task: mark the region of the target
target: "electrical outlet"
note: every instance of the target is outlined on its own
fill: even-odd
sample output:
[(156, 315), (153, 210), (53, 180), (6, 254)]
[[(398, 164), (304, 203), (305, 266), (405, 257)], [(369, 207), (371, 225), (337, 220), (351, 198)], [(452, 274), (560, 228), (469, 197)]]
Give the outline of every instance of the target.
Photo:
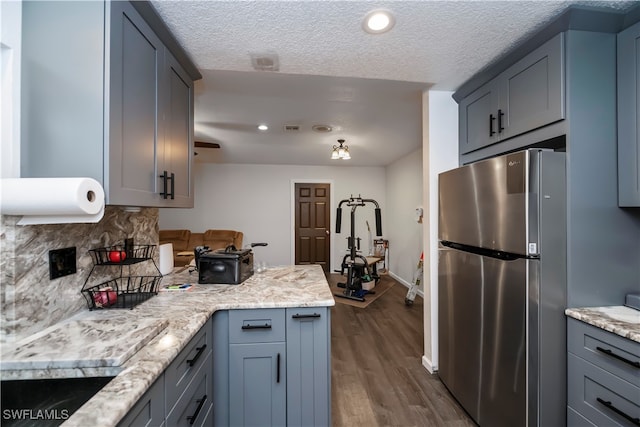
[(68, 248), (58, 249), (49, 251), (49, 262), (50, 280), (76, 273), (77, 272), (76, 259), (76, 247), (70, 247)]

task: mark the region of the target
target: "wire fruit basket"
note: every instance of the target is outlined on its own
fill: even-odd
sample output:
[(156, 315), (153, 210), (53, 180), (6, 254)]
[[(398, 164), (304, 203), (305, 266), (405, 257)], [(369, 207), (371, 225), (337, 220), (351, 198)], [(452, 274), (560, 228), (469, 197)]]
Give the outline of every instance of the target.
[(94, 265), (130, 265), (151, 259), (152, 259), (155, 249), (155, 245), (135, 245), (130, 248), (125, 245), (116, 245), (107, 247), (88, 250), (90, 251)]
[(131, 308), (145, 301), (158, 293), (161, 276), (124, 276), (107, 281), (100, 284), (83, 289), (82, 292), (87, 302), (90, 309), (109, 308)]
[[(93, 266), (85, 282), (81, 291), (90, 310), (110, 308), (132, 308), (158, 294), (160, 281), (162, 277), (153, 257), (156, 245), (115, 245), (106, 247), (89, 250), (93, 262)], [(96, 268), (102, 266), (119, 266), (119, 276), (95, 285), (88, 285), (89, 280)], [(126, 265), (130, 274), (130, 266), (150, 260), (159, 275), (137, 275), (123, 275), (123, 269)]]

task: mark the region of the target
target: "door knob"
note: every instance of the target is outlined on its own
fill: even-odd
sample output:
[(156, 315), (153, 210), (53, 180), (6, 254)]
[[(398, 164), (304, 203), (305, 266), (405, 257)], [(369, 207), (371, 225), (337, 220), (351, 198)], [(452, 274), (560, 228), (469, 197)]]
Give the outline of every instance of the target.
[(325, 231), (326, 236), (327, 235), (331, 234), (330, 233), (330, 232), (327, 228)]

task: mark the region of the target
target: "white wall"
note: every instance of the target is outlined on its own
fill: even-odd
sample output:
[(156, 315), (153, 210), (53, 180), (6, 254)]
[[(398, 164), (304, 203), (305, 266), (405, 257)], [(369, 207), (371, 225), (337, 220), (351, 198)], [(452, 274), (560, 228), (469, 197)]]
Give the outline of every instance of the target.
[[(386, 220), (387, 214), (385, 172), (384, 167), (337, 167), (239, 164), (215, 164), (195, 163), (195, 204), (193, 209), (160, 209), (159, 229), (187, 228), (195, 232), (202, 232), (208, 229), (236, 229), (244, 232), (244, 243), (267, 242), (269, 246), (254, 248), (256, 260), (265, 261), (271, 265), (294, 264), (293, 239), (293, 196), (292, 189), (294, 181), (311, 182), (331, 182), (332, 192), (331, 220), (332, 228), (332, 262), (331, 270), (338, 269), (347, 248), (346, 238), (350, 232), (350, 208), (343, 208), (342, 229), (339, 235), (334, 234), (336, 208), (341, 199), (348, 199), (352, 195), (377, 200), (382, 210), (383, 235), (387, 229)], [(356, 209), (356, 236), (362, 238), (362, 251), (368, 251), (366, 221), (368, 220), (374, 235), (375, 227), (374, 205), (370, 204)]]
[(0, 178), (16, 178), (20, 176), (20, 79), (22, 3), (18, 1), (0, 1), (0, 108)]
[(423, 94), (423, 125), (426, 130), (423, 134), (424, 202), (425, 207), (424, 248), (425, 257), (424, 270), (425, 274), (424, 309), (424, 348), (423, 365), (431, 372), (436, 371), (438, 366), (438, 313), (437, 309), (438, 289), (437, 261), (438, 235), (438, 174), (458, 166), (458, 107), (452, 97), (453, 92), (437, 91), (428, 91)]
[(423, 249), (423, 224), (416, 221), (415, 210), (423, 205), (423, 150), (419, 149), (386, 167), (387, 204), (388, 208), (386, 217), (389, 243), (389, 259), (387, 264), (391, 275), (407, 286), (412, 283), (420, 254)]

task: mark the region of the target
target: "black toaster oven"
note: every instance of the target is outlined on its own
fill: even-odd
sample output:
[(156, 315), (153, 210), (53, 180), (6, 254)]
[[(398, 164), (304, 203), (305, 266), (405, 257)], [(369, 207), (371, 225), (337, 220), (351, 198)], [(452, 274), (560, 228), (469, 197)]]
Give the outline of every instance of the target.
[(253, 275), (253, 254), (251, 249), (237, 250), (232, 247), (224, 249), (220, 249), (199, 254), (196, 258), (199, 284), (240, 284)]

